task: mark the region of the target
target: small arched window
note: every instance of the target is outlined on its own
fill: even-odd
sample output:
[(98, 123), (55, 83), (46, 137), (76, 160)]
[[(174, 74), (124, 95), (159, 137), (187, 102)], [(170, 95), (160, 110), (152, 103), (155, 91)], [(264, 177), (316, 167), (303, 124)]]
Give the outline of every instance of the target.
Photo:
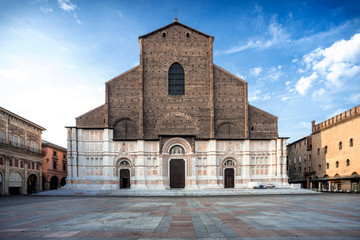
[(318, 147), (317, 151), (317, 155), (320, 155), (320, 149)]
[(346, 161), (346, 166), (350, 166), (350, 160), (348, 158)]
[(350, 147), (353, 147), (353, 139), (351, 138), (349, 143)]
[(340, 167), (339, 166), (339, 162), (337, 160), (336, 162), (336, 168)]
[(169, 69), (168, 87), (168, 91), (169, 95), (184, 95), (185, 93), (185, 87), (184, 74), (184, 70), (182, 66), (178, 63), (173, 63)]
[(324, 152), (326, 155), (327, 153), (328, 147), (326, 146), (325, 145)]
[(326, 164), (327, 169), (329, 169), (329, 163)]
[(342, 148), (342, 142), (339, 142), (339, 150), (343, 149)]
[(318, 170), (321, 170), (321, 164), (318, 165)]

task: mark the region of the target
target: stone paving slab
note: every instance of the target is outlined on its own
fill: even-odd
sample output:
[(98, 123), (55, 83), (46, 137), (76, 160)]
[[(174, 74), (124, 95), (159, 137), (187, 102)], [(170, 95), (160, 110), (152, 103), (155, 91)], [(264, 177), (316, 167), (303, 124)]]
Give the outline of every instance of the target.
[(293, 195), (262, 195), (240, 196), (192, 197), (85, 197), (63, 196), (54, 197), (44, 196), (6, 196), (0, 197), (0, 239), (67, 239), (184, 239), (239, 239), (258, 240), (271, 239), (282, 240), (286, 239), (327, 240), (347, 240), (360, 239), (360, 195), (328, 194), (313, 194), (303, 195), (295, 194)]
[(65, 187), (61, 189), (41, 192), (34, 195), (49, 196), (113, 196), (145, 196), (143, 197), (152, 196), (164, 196), (168, 197), (173, 196), (177, 197), (186, 196), (232, 196), (255, 195), (270, 195), (293, 194), (322, 194), (319, 192), (306, 189), (290, 188), (259, 189), (208, 189), (204, 190), (200, 189), (196, 190), (184, 189), (158, 190), (145, 190), (129, 189), (107, 190), (81, 190), (69, 189)]

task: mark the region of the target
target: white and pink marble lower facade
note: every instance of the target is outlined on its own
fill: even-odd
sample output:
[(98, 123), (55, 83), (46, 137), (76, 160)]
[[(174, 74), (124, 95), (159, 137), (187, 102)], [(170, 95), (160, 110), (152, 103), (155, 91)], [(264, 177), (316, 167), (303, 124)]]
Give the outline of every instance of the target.
[(285, 188), (289, 187), (286, 171), (286, 138), (281, 138), (266, 140), (195, 140), (193, 147), (183, 137), (175, 137), (168, 139), (161, 148), (159, 140), (112, 141), (112, 129), (104, 129), (90, 130), (68, 127), (68, 174), (66, 188), (74, 189), (103, 190), (116, 190), (120, 188), (120, 169), (127, 169), (130, 173), (130, 188), (147, 190), (156, 189), (170, 189), (170, 163), (172, 159), (183, 159), (185, 163), (185, 189), (219, 189), (224, 188), (225, 169), (234, 168), (234, 188), (251, 188), (255, 186), (271, 184), (279, 188)]

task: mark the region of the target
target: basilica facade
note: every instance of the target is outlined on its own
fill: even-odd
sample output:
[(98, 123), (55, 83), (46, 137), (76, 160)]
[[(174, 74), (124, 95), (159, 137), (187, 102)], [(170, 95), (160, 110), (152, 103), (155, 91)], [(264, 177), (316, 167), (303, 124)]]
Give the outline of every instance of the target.
[(140, 64), (112, 79), (106, 82), (106, 95), (104, 104), (76, 118), (76, 127), (67, 127), (68, 135), (68, 167), (67, 188), (80, 189), (175, 189), (179, 188), (192, 189), (247, 188), (270, 184), (279, 187), (287, 187), (286, 160), (286, 139), (278, 136), (277, 117), (260, 109), (248, 104), (248, 91), (247, 82), (213, 63), (213, 37), (176, 21), (147, 34), (139, 37), (140, 49)]

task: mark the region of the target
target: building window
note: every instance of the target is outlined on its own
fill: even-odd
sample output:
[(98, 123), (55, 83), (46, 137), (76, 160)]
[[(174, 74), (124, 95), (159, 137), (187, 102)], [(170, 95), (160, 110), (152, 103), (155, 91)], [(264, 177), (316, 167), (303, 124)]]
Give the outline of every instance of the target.
[(17, 147), (19, 146), (19, 140), (18, 136), (14, 136), (14, 146)]
[(4, 133), (2, 132), (0, 132), (0, 142), (3, 143), (4, 143)]
[(320, 155), (320, 149), (318, 147), (317, 151), (317, 155)]
[(339, 142), (339, 150), (342, 150), (342, 142)]
[(2, 157), (0, 157), (0, 165), (4, 165), (4, 162)]
[(57, 156), (57, 152), (55, 151), (53, 151), (53, 156)]
[(350, 147), (353, 147), (353, 139), (351, 138), (349, 143)]
[(329, 169), (329, 163), (326, 164), (327, 169)]
[(340, 167), (339, 166), (339, 162), (337, 160), (336, 162), (336, 168)]
[(320, 172), (321, 168), (321, 164), (318, 165), (318, 169)]
[(19, 167), (19, 162), (16, 158), (15, 161), (15, 167)]
[(53, 169), (57, 169), (57, 161), (53, 160)]
[(170, 67), (169, 72), (168, 87), (168, 91), (169, 95), (184, 95), (185, 90), (184, 71), (182, 66), (179, 63), (175, 63)]
[(68, 170), (66, 168), (66, 162), (63, 162), (63, 171), (64, 171)]
[(326, 146), (325, 145), (324, 152), (326, 155), (327, 153), (328, 147)]
[(11, 167), (13, 166), (13, 162), (12, 159), (10, 159), (9, 164), (10, 168)]
[(35, 169), (35, 164), (36, 163), (32, 162), (32, 169)]
[(24, 161), (20, 161), (20, 167), (23, 168), (24, 168)]
[(346, 166), (350, 166), (350, 160), (348, 158), (346, 161)]

